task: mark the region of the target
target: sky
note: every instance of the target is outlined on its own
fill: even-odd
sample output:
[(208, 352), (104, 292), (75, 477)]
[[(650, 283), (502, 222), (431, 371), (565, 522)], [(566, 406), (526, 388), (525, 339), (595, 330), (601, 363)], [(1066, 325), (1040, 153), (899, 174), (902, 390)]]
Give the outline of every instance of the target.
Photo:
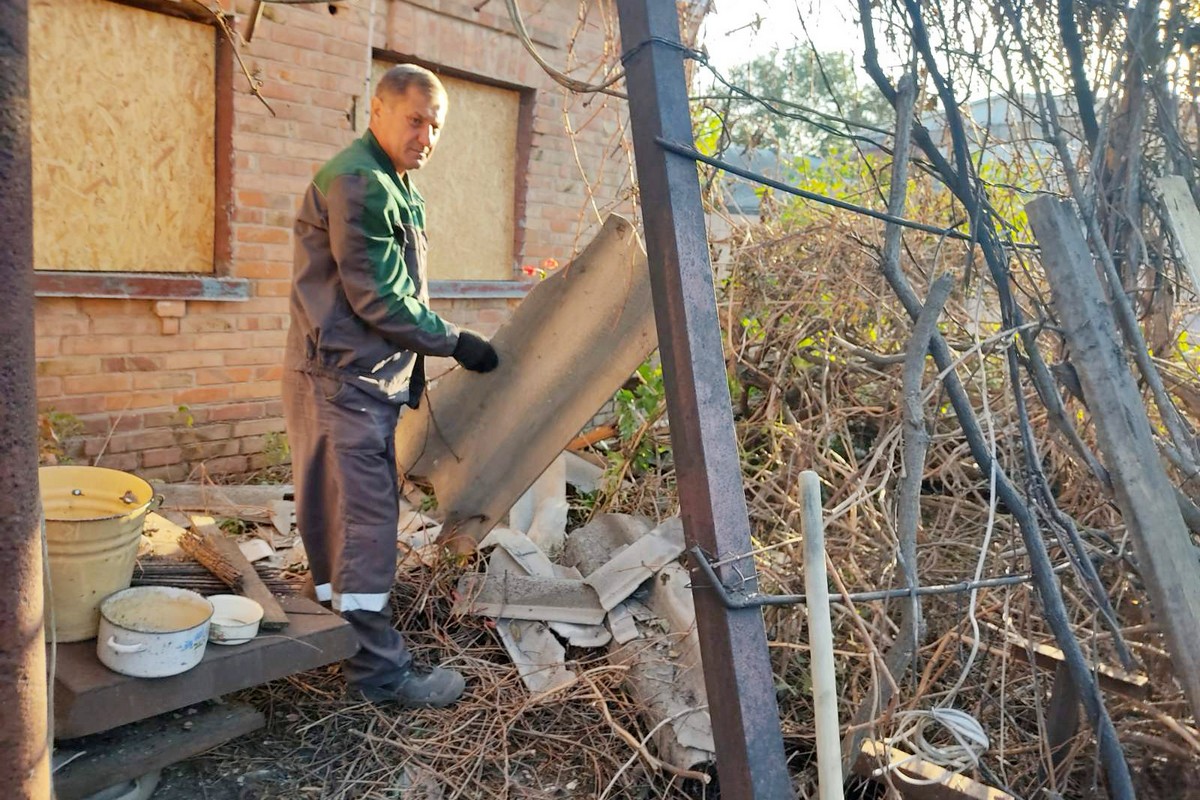
[(701, 30), (702, 42), (708, 49), (711, 62), (720, 70), (724, 72), (774, 48), (785, 49), (797, 43), (807, 43), (806, 28), (820, 52), (840, 51), (853, 53), (855, 63), (860, 63), (863, 47), (861, 32), (857, 22), (857, 4), (851, 0), (715, 0), (715, 8), (707, 15)]

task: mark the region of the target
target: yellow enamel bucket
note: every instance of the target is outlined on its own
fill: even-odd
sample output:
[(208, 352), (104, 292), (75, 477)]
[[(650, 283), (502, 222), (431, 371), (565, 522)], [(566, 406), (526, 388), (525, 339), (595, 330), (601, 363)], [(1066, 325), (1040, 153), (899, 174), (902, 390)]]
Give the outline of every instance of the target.
[(40, 495), (45, 516), (52, 598), (47, 596), (45, 622), (49, 639), (52, 607), (56, 637), (59, 642), (80, 641), (95, 637), (99, 624), (99, 606), (106, 597), (130, 586), (146, 513), (161, 502), (148, 482), (129, 473), (107, 468), (80, 466), (54, 466), (39, 468)]

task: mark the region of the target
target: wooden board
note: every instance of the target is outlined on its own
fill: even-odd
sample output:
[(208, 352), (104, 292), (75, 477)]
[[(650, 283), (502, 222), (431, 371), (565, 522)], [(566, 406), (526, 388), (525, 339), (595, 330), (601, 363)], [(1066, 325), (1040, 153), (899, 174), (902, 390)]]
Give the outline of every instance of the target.
[(59, 645), (55, 686), (55, 732), (57, 739), (71, 739), (103, 731), (348, 658), (357, 651), (357, 640), (348, 622), (313, 602), (301, 597), (282, 597), (281, 602), (291, 621), (286, 635), (260, 635), (250, 642), (236, 646), (207, 645), (201, 664), (180, 675), (154, 679), (133, 678), (109, 670), (97, 660), (95, 640)]
[(261, 712), (247, 705), (240, 704), (210, 704), (181, 713), (168, 713), (109, 732), (81, 739), (59, 750), (69, 757), (74, 753), (83, 753), (58, 770), (53, 777), (57, 800), (77, 800), (129, 781), (204, 752), (233, 739), (265, 726), (265, 717)]
[[(1050, 644), (1035, 644), (1020, 636), (1003, 630), (997, 626), (984, 622), (980, 626), (991, 631), (993, 636), (1003, 641), (1002, 646), (986, 642), (979, 643), (991, 654), (1002, 657), (1006, 654), (1027, 663), (1035, 662), (1037, 666), (1048, 671), (1057, 671), (1058, 667), (1066, 661), (1062, 650)], [(1150, 684), (1148, 676), (1129, 672), (1108, 664), (1091, 665), (1102, 690), (1130, 698), (1146, 700), (1149, 696)], [(960, 632), (959, 638), (969, 645), (974, 640), (968, 635)]]
[(294, 488), (290, 485), (248, 485), (244, 486), (191, 483), (156, 484), (153, 489), (164, 497), (163, 508), (169, 510), (196, 512), (219, 518), (235, 518), (253, 522), (270, 523), (278, 502), (292, 499)]
[(1141, 390), (1128, 365), (1120, 338), (1079, 219), (1069, 202), (1045, 195), (1026, 205), (1027, 215), (1042, 251), (1042, 263), (1051, 285), (1053, 300), (1089, 409), (1103, 459), (1111, 477), (1114, 493), (1138, 560), (1138, 571), (1148, 588), (1153, 616), (1163, 629), (1176, 675), (1194, 714), (1200, 710), (1200, 563), (1179, 509), (1175, 487), (1164, 469)]
[(32, 0), (29, 10), (30, 89), (34, 219), (34, 263), (36, 269), (143, 272), (212, 272), (214, 268), (215, 213), (216, 29), (210, 25), (102, 0)]
[[(907, 800), (1016, 800), (1010, 794), (978, 782), (963, 775), (954, 774), (937, 765), (875, 740), (868, 739), (863, 742), (862, 753), (853, 770), (857, 774), (869, 778), (882, 762), (891, 765), (904, 763), (895, 769), (903, 775), (925, 783), (914, 783), (904, 780), (902, 776), (893, 777), (893, 782), (900, 795)], [(876, 780), (885, 780), (881, 775)]]
[(260, 627), (264, 631), (280, 630), (288, 625), (288, 617), (276, 598), (258, 575), (256, 570), (235, 542), (224, 534), (211, 517), (196, 515), (190, 517), (192, 529), (205, 538), (206, 542), (219, 552), (239, 573), (242, 581), (240, 594), (255, 601), (263, 608), (264, 614)]
[(1155, 182), (1155, 187), (1160, 195), (1166, 214), (1168, 224), (1177, 252), (1192, 281), (1191, 290), (1193, 295), (1200, 297), (1200, 213), (1194, 201), (1186, 181), (1183, 177), (1173, 175), (1158, 178)]

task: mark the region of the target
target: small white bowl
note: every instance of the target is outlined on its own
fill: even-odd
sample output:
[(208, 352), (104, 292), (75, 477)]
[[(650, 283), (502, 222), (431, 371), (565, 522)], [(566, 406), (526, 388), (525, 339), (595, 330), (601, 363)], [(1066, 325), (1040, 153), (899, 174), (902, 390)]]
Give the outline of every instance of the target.
[(208, 598), (214, 609), (209, 628), (209, 642), (220, 645), (235, 645), (247, 643), (255, 637), (264, 614), (262, 606), (254, 600), (238, 595), (212, 595)]

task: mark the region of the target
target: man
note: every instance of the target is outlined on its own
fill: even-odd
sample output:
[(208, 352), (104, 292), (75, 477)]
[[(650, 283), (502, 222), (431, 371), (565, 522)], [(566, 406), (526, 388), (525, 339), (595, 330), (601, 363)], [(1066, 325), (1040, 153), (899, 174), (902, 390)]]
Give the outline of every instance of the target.
[(495, 368), (499, 357), (487, 339), (442, 320), (428, 305), (424, 203), (408, 174), (426, 164), (439, 138), (448, 103), (444, 89), (434, 74), (415, 65), (395, 65), (381, 78), (372, 101), (369, 131), (322, 167), (307, 190), (295, 224), (295, 258), (282, 398), (293, 461), (297, 523), (307, 552), (317, 600), (330, 603), (354, 628), (361, 648), (342, 668), (351, 690), (373, 702), (395, 701), (408, 706), (443, 706), (455, 702), (465, 688), (460, 673), (439, 667), (428, 670), (415, 667), (401, 634), (392, 626), (389, 598), (395, 574), (398, 501), (394, 432), (402, 406), (417, 407), (424, 387), (424, 356), (451, 356), (470, 371), (486, 372)]

